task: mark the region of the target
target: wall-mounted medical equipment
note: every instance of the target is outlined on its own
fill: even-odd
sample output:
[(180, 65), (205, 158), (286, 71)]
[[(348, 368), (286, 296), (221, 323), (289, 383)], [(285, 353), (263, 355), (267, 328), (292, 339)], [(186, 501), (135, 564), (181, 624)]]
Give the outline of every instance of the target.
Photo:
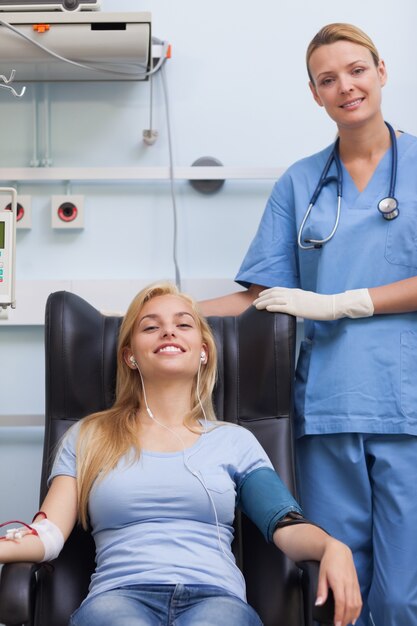
[(0, 13), (0, 73), (8, 74), (14, 69), (16, 73), (14, 80), (28, 82), (32, 81), (97, 80), (146, 80), (151, 71), (152, 57), (151, 14), (146, 12), (137, 13), (66, 12), (26, 12)]
[(30, 195), (24, 195), (18, 194), (17, 201), (16, 228), (18, 230), (28, 230), (32, 228), (32, 199)]
[(21, 0), (13, 3), (11, 0), (0, 0), (0, 11), (26, 11), (30, 10), (35, 11), (40, 10), (44, 11), (49, 10), (78, 11), (76, 10), (95, 10), (100, 8), (100, 0), (62, 0), (61, 2), (57, 2), (57, 0), (42, 0), (41, 2), (38, 0)]
[(4, 309), (10, 306), (15, 309), (15, 261), (16, 239), (16, 222), (17, 200), (17, 191), (13, 188), (0, 188), (0, 194), (6, 193), (12, 197), (11, 206), (11, 210), (6, 210), (0, 211), (0, 308)]
[(84, 195), (65, 194), (67, 195), (55, 195), (51, 197), (51, 226), (55, 229), (80, 229), (84, 228)]
[[(18, 193), (17, 197), (16, 214), (16, 229), (32, 229), (31, 203), (32, 199), (30, 195), (23, 195)], [(12, 211), (12, 204), (11, 197), (5, 194), (0, 196), (0, 211), (8, 210)]]
[[(322, 172), (298, 231), (298, 246), (302, 249), (306, 250), (311, 249), (320, 249), (323, 245), (331, 240), (335, 234), (339, 224), (343, 191), (343, 174), (339, 151), (339, 137), (336, 141)], [(333, 228), (327, 237), (320, 239), (303, 239), (303, 233), (313, 207), (314, 207), (323, 188), (331, 182), (335, 182), (337, 186), (337, 207), (335, 220)], [(378, 210), (386, 220), (394, 220), (399, 214), (398, 201), (395, 196), (395, 191), (398, 159), (397, 142), (395, 132), (391, 125), (385, 122), (390, 134), (391, 146), (391, 165), (390, 182), (388, 196), (381, 199), (377, 205)], [(334, 162), (337, 174), (328, 176), (331, 167)]]

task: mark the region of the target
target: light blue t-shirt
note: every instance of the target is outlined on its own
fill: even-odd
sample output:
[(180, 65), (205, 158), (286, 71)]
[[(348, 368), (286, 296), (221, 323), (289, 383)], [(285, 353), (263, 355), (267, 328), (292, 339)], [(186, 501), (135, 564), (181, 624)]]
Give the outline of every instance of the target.
[[(89, 501), (89, 516), (96, 547), (96, 569), (91, 580), (89, 596), (117, 587), (138, 584), (203, 584), (219, 586), (245, 600), (245, 586), (243, 577), (235, 562), (231, 548), (236, 498), (240, 483), (249, 473), (261, 468), (272, 468), (271, 462), (255, 437), (245, 428), (228, 424), (209, 427), (208, 432), (201, 435), (195, 444), (183, 452), (165, 453), (142, 451), (138, 462), (123, 456), (116, 469), (93, 485)], [(76, 442), (79, 428), (78, 424), (69, 430), (58, 453), (49, 480), (58, 475), (76, 476)]]
[[(375, 287), (415, 276), (417, 272), (417, 138), (405, 133), (398, 138), (398, 165), (396, 191), (400, 213), (397, 219), (390, 221), (384, 219), (377, 208), (378, 202), (388, 195), (391, 170), (391, 150), (386, 152), (365, 189), (360, 193), (343, 163), (343, 196), (339, 226), (333, 238), (320, 249), (302, 250), (297, 246), (297, 233), (330, 152), (332, 146), (291, 166), (275, 185), (257, 231), (236, 278), (241, 285), (259, 284), (266, 287), (281, 286), (308, 290), (323, 294), (332, 294), (354, 289)], [(352, 319), (347, 318), (325, 322), (305, 320), (305, 339), (301, 345), (296, 374), (295, 397), (296, 435), (348, 432), (391, 434), (400, 433), (417, 435), (417, 312)], [(335, 224), (337, 205), (336, 183), (332, 182), (324, 187), (306, 223), (303, 233), (303, 239), (322, 239), (328, 236)], [(328, 175), (335, 175), (334, 163)]]

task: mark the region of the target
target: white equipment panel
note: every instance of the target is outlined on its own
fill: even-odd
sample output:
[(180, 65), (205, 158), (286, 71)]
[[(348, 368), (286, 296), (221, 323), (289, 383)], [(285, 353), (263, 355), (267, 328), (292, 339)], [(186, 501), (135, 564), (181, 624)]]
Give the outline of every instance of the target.
[(0, 211), (0, 308), (4, 309), (10, 306), (15, 309), (15, 261), (16, 239), (16, 222), (17, 200), (17, 191), (13, 188), (0, 188), (0, 193), (7, 193), (12, 196), (12, 210), (6, 210)]
[[(79, 80), (146, 80), (151, 62), (151, 14), (146, 12), (136, 13), (106, 13), (86, 11), (24, 12), (4, 13), (0, 12), (0, 73), (8, 74), (15, 69), (15, 82)], [(77, 66), (77, 62), (91, 67), (89, 69)], [(54, 56), (50, 52), (71, 61), (67, 62)], [(43, 50), (32, 42), (36, 42), (51, 52)]]
[(100, 8), (100, 0), (64, 0), (60, 1), (54, 0), (20, 0), (20, 2), (12, 2), (9, 0), (0, 0), (0, 11), (26, 11), (30, 10), (35, 11), (40, 10), (44, 11), (49, 10), (78, 11), (76, 10), (95, 10)]

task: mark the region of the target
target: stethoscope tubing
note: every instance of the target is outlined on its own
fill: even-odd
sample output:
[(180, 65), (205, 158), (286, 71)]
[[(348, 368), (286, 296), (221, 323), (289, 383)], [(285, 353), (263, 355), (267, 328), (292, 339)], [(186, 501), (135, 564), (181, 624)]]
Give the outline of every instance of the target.
[(388, 128), (390, 133), (391, 143), (391, 172), (389, 192), (389, 198), (395, 198), (395, 193), (397, 173), (398, 163), (398, 152), (397, 141), (394, 129), (391, 125), (385, 122)]
[[(343, 194), (343, 172), (339, 152), (339, 136), (336, 140), (324, 167), (316, 187), (312, 195), (307, 209), (303, 218), (298, 232), (297, 241), (299, 247), (304, 250), (321, 248), (326, 243), (332, 239), (336, 232), (340, 221), (341, 205)], [(303, 234), (306, 223), (316, 202), (323, 188), (331, 182), (336, 182), (337, 186), (337, 208), (334, 226), (328, 236), (322, 239), (313, 239), (303, 240)], [(391, 144), (391, 172), (390, 177), (389, 196), (385, 199), (395, 201), (397, 208), (398, 204), (395, 198), (395, 191), (397, 174), (398, 156), (397, 142), (395, 132), (391, 125), (385, 122), (390, 134)], [(383, 212), (379, 207), (381, 203), (378, 203), (378, 208), (385, 219), (395, 219), (399, 213), (398, 208), (395, 209), (395, 213), (391, 216)], [(331, 167), (334, 162), (337, 172), (336, 176), (328, 176)]]
[(309, 244), (314, 244), (305, 246), (301, 239), (305, 224), (314, 205), (310, 201), (310, 203), (299, 229), (297, 241), (300, 248), (306, 250), (315, 248), (317, 249), (321, 248), (324, 243), (326, 243), (332, 239), (338, 227), (340, 219), (341, 207), (342, 196), (338, 194), (337, 199), (337, 206), (336, 217), (334, 225), (332, 230), (326, 238), (319, 240), (312, 239), (306, 240)]

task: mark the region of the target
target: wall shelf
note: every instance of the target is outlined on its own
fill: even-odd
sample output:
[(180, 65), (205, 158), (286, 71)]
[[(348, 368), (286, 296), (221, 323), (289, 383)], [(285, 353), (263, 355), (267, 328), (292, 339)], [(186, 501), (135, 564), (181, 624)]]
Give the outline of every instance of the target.
[(0, 414), (0, 428), (23, 428), (27, 427), (36, 428), (43, 428), (45, 420), (43, 415), (6, 415)]
[[(36, 182), (43, 183), (53, 181), (114, 182), (131, 182), (159, 180), (170, 180), (170, 167), (62, 167), (41, 167), (29, 168), (0, 168), (0, 181)], [(206, 167), (191, 166), (187, 167), (175, 167), (173, 171), (175, 180), (214, 180), (223, 179), (246, 180), (261, 180), (276, 179), (280, 177), (284, 171), (285, 167), (275, 168), (242, 167), (210, 166)]]

